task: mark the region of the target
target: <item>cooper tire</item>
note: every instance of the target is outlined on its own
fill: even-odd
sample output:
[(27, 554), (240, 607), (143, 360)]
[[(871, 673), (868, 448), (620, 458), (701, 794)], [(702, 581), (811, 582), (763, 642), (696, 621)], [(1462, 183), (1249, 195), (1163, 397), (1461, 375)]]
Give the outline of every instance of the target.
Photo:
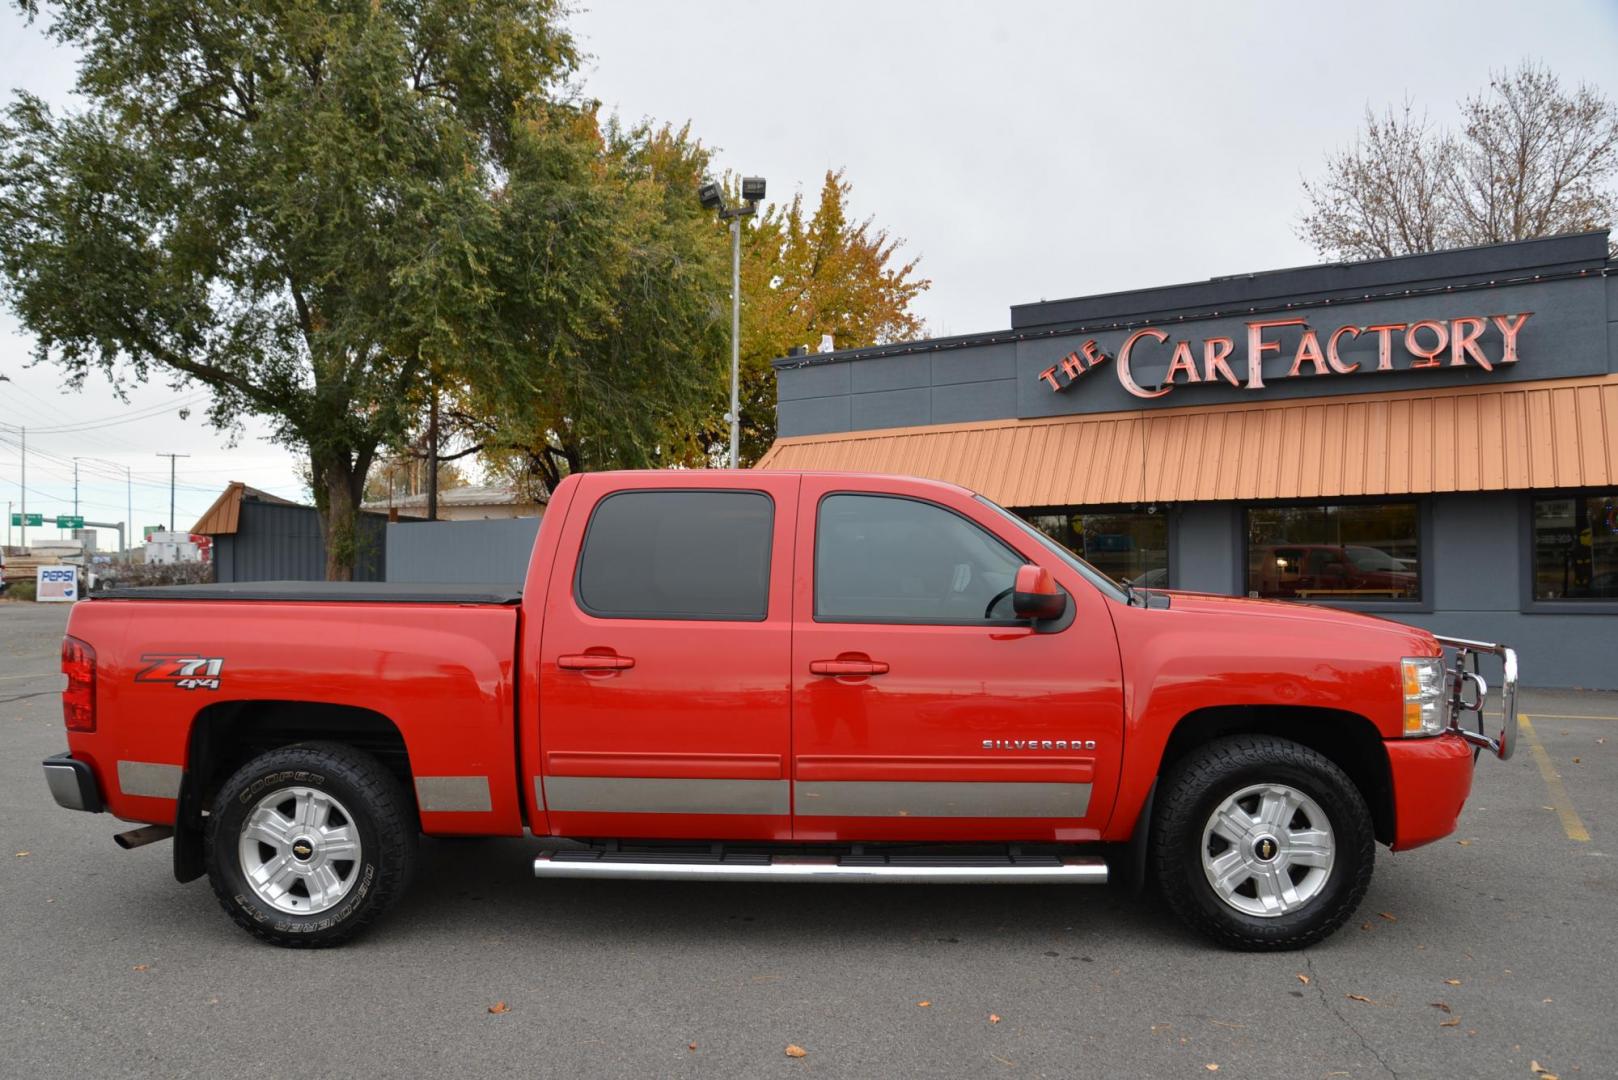
[(418, 832), (412, 807), (396, 779), (373, 757), (340, 743), (306, 743), (275, 749), (249, 762), (226, 781), (214, 800), (204, 833), (208, 876), (216, 897), (229, 916), (255, 937), (285, 948), (321, 948), (345, 943), (378, 918), (405, 889), (414, 871)]
[(1251, 951), (1302, 949), (1329, 936), (1353, 915), (1368, 889), (1374, 863), (1374, 829), (1363, 795), (1341, 769), (1318, 752), (1284, 739), (1259, 734), (1222, 738), (1195, 751), (1168, 772), (1154, 813), (1152, 866), (1169, 907), (1191, 927), (1227, 947)]

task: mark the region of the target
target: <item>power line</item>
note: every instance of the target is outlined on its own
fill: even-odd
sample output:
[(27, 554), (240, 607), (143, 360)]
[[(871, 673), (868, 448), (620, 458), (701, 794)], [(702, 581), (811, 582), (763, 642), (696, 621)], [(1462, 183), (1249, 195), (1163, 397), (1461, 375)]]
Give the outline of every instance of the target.
[[(76, 433), (110, 427), (153, 418), (165, 412), (178, 410), (192, 404), (198, 404), (207, 393), (195, 393), (167, 402), (141, 407), (132, 411), (126, 410), (121, 414), (78, 421), (68, 419), (67, 424), (51, 425), (41, 425), (36, 429), (42, 434), (59, 434)], [(25, 395), (61, 416), (60, 410), (46, 404), (36, 396), (26, 391), (21, 391)]]
[[(109, 480), (123, 481), (127, 479), (138, 485), (167, 490), (169, 481), (129, 470), (126, 477), (126, 467), (108, 462), (101, 463), (106, 466), (110, 466), (115, 472), (103, 467), (83, 467), (83, 471), (90, 475)], [(70, 465), (71, 459), (34, 448), (29, 451), (31, 457), (48, 461), (63, 467)], [(180, 483), (179, 488), (200, 492), (217, 493), (219, 486)], [(19, 448), (19, 444), (0, 431), (0, 445)], [(80, 461), (101, 462), (102, 459), (80, 457)]]

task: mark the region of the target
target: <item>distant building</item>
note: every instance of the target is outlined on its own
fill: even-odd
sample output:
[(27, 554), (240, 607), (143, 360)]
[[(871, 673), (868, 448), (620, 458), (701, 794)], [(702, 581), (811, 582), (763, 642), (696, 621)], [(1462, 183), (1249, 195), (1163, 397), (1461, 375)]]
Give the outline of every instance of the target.
[[(455, 521), (543, 517), (544, 503), (521, 496), (510, 486), (468, 485), (440, 490), (438, 494), (438, 520)], [(363, 510), (388, 514), (391, 519), (425, 519), (427, 515), (427, 495), (422, 493), (369, 501), (363, 504)]]

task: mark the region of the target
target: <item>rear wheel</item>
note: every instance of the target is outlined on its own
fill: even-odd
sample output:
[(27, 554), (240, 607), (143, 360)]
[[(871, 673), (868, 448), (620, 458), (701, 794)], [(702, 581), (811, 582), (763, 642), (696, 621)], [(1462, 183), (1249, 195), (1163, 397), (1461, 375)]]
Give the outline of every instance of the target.
[(281, 748), (262, 755), (239, 770), (221, 788), (208, 819), (206, 837), (208, 875), (216, 896), (233, 919), (255, 936), (285, 947), (321, 947), (344, 943), (380, 915), (405, 888), (415, 863), (416, 828), (409, 803), (395, 778), (372, 757), (338, 743), (312, 743)]
[(1188, 924), (1225, 945), (1250, 950), (1302, 948), (1325, 938), (1351, 917), (1367, 890), (1375, 858), (1371, 815), (1358, 789), (1343, 771), (1318, 752), (1281, 738), (1254, 735), (1223, 738), (1195, 751), (1168, 773), (1154, 824), (1153, 866), (1169, 906)]

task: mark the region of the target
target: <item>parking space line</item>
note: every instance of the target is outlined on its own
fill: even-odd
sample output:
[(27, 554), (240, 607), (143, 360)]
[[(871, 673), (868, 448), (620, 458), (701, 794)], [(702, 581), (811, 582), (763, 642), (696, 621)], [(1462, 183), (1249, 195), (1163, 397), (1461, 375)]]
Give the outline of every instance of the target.
[(1581, 714), (1552, 714), (1537, 712), (1533, 715), (1538, 715), (1543, 719), (1562, 719), (1618, 721), (1618, 716)]
[(1590, 835), (1573, 806), (1563, 781), (1551, 762), (1549, 756), (1538, 739), (1528, 714), (1519, 714), (1520, 729), (1526, 740), (1550, 794), (1553, 806), (1569, 839), (1576, 842), (1589, 842)]

